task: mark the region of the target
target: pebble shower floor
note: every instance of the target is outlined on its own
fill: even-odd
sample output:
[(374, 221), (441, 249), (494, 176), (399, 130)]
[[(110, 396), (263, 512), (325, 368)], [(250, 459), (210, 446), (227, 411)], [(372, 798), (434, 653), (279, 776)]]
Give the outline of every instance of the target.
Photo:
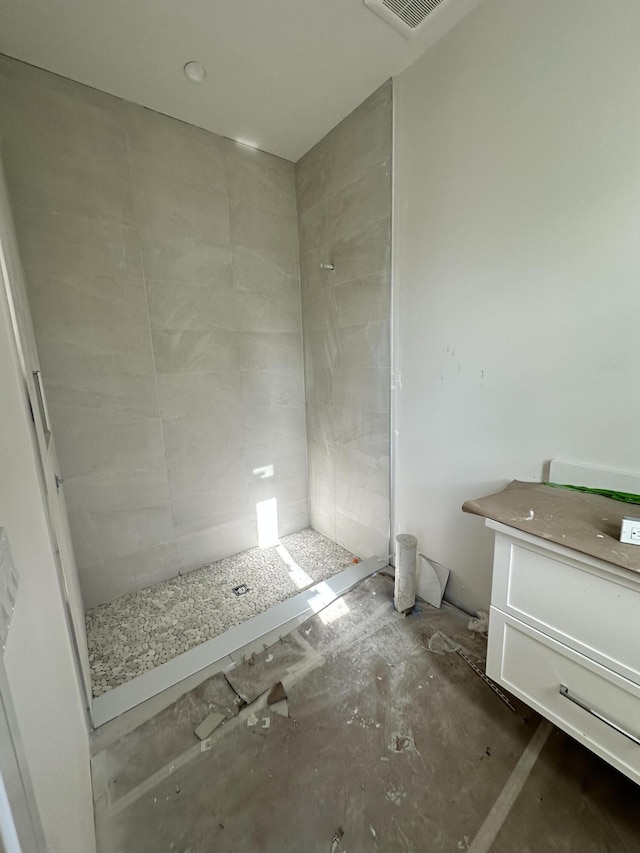
[[(93, 693), (94, 698), (122, 684), (245, 621), (320, 581), (328, 579), (350, 565), (354, 558), (352, 554), (311, 528), (281, 538), (279, 545), (269, 548), (255, 548), (216, 562), (89, 610), (85, 616)], [(238, 597), (232, 589), (244, 584), (250, 589)]]

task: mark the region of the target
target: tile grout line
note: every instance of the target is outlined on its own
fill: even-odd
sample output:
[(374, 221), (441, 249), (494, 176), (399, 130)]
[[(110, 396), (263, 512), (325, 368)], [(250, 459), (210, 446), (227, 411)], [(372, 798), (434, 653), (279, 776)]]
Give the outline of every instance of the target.
[(136, 206), (133, 198), (134, 188), (131, 152), (129, 142), (128, 115), (125, 119), (126, 131), (125, 135), (130, 188), (131, 188), (132, 215), (133, 225), (136, 231), (136, 245), (140, 264), (145, 301), (147, 321), (147, 327), (153, 367), (153, 375), (162, 446), (164, 468), (169, 494), (169, 512), (171, 520), (172, 536), (157, 545), (165, 544), (169, 545), (174, 544), (176, 556), (177, 552), (175, 529), (175, 523), (173, 513), (173, 497), (168, 475), (168, 466), (163, 421), (159, 395), (158, 373), (157, 369), (150, 314), (146, 271), (144, 259), (139, 237), (140, 228), (136, 211)]
[(488, 853), (506, 820), (511, 809), (523, 788), (553, 728), (553, 724), (544, 718), (529, 742), (496, 801), (468, 849), (468, 853)]

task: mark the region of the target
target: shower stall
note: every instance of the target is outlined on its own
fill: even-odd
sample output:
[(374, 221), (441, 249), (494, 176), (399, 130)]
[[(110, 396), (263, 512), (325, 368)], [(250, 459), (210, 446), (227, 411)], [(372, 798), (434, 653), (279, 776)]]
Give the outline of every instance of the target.
[[(392, 88), (387, 82), (295, 164), (11, 59), (0, 56), (0, 144), (21, 265), (12, 279), (24, 321), (18, 331), (31, 355), (24, 364), (44, 462), (54, 483), (62, 536), (70, 615), (88, 690), (96, 697), (164, 664), (188, 650), (374, 554), (386, 560), (389, 544), (390, 283)], [(86, 610), (89, 654), (81, 615)]]

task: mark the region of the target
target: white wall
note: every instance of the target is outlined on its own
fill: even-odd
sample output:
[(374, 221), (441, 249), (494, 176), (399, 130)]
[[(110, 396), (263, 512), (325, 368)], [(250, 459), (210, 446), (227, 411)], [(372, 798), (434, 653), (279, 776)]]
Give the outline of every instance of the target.
[(5, 655), (5, 663), (13, 700), (45, 835), (51, 853), (91, 853), (95, 848), (89, 762), (89, 741), (69, 642), (39, 481), (36, 455), (17, 356), (13, 341), (3, 281), (0, 274), (0, 397), (2, 408), (0, 436), (0, 526), (6, 529), (15, 563), (20, 575), (20, 583)]
[(395, 284), (395, 372), (402, 373), (402, 388), (393, 395), (396, 418), (394, 495), (397, 529), (418, 535), (421, 550), (453, 570), (448, 597), (470, 610), (489, 604), (492, 537), (479, 520), (460, 513), (462, 500), (495, 491), (512, 478), (539, 479), (544, 460), (557, 457), (640, 471), (640, 404), (637, 349), (640, 311), (640, 109), (640, 7), (636, 0), (486, 0), (396, 80)]

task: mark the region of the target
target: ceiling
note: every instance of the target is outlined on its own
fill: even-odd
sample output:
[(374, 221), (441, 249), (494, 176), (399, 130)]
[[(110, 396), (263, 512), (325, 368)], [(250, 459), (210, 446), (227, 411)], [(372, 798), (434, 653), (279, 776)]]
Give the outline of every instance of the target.
[[(480, 1), (449, 0), (429, 16), (428, 22), (418, 37), (408, 41), (364, 6), (362, 0), (3, 0), (0, 15), (0, 52), (201, 127), (246, 142), (294, 162), (388, 78), (398, 74)], [(182, 68), (188, 60), (200, 60), (209, 72), (205, 83), (195, 84), (184, 78)]]

